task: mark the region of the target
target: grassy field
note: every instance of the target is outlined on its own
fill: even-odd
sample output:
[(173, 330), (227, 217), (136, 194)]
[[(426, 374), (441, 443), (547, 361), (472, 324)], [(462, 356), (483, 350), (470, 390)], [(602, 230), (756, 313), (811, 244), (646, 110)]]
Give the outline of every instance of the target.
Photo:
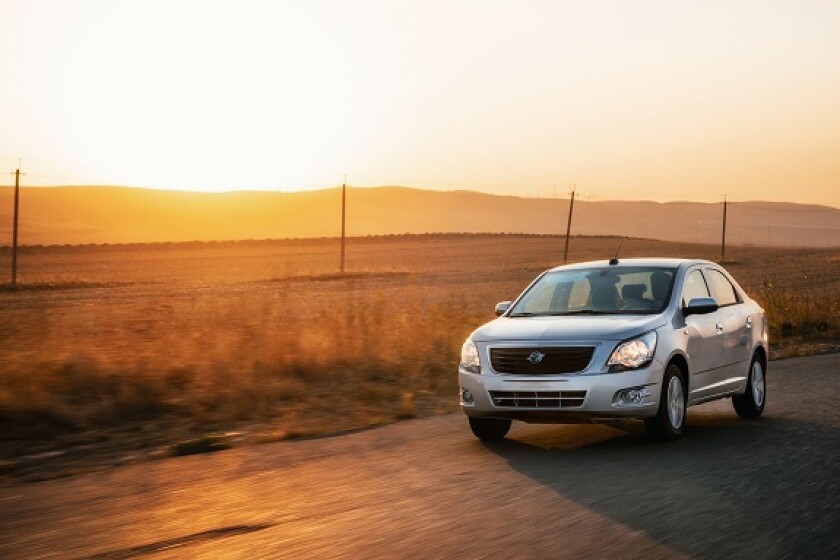
[[(466, 335), (492, 316), (495, 302), (513, 298), (537, 273), (562, 261), (563, 237), (498, 235), (425, 235), (349, 239), (346, 276), (338, 276), (338, 241), (334, 239), (150, 245), (24, 248), (19, 258), (19, 289), (0, 288), (0, 453), (11, 471), (20, 470), (21, 458), (47, 456), (57, 448), (67, 457), (125, 457), (220, 433), (235, 444), (330, 433), (456, 409), (458, 351)], [(830, 345), (840, 342), (840, 249), (783, 249), (736, 247), (728, 249), (728, 270), (768, 310), (775, 357), (815, 352), (814, 340)], [(717, 258), (718, 247), (626, 239), (621, 256), (661, 256)], [(572, 238), (570, 254), (574, 261), (609, 257), (617, 250), (618, 238)], [(8, 270), (9, 250), (0, 251), (0, 270)]]

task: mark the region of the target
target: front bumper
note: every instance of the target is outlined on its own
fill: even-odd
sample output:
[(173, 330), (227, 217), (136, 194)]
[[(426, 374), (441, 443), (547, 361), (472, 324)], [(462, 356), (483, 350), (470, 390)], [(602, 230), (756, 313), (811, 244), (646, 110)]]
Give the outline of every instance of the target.
[[(461, 402), (462, 409), (467, 416), (506, 418), (538, 423), (572, 423), (627, 418), (643, 418), (655, 416), (658, 408), (665, 365), (655, 360), (642, 369), (616, 373), (570, 374), (546, 376), (529, 376), (502, 374), (491, 372), (471, 373), (459, 368), (459, 379), (462, 397), (465, 389), (472, 395), (472, 403)], [(616, 397), (620, 392), (635, 388), (642, 388), (646, 394), (638, 403), (623, 402)]]

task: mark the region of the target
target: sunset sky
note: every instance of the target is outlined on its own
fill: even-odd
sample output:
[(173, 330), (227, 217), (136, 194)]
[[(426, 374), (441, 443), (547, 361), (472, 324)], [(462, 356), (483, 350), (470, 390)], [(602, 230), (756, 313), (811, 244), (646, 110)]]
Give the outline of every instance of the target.
[(584, 198), (714, 201), (722, 197), (820, 203), (840, 207), (840, 1), (607, 2), (511, 1), (152, 1), (0, 0), (0, 164), (5, 184), (21, 156), (28, 185), (99, 184), (204, 190), (271, 189), (290, 191), (335, 186), (346, 172), (354, 186), (401, 185), (440, 189), (458, 188), (527, 196), (562, 194), (575, 182)]

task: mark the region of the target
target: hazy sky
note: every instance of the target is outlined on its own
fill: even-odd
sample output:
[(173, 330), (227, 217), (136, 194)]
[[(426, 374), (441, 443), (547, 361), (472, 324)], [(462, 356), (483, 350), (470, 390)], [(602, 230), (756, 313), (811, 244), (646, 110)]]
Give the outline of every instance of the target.
[(459, 188), (532, 196), (564, 193), (575, 182), (584, 198), (673, 200), (762, 199), (822, 203), (840, 207), (840, 1), (630, 1), (626, 2), (484, 1), (154, 1), (0, 0), (0, 166), (6, 175), (23, 156), (26, 184), (110, 184), (212, 190), (241, 188), (306, 189), (334, 186), (347, 171), (351, 184)]

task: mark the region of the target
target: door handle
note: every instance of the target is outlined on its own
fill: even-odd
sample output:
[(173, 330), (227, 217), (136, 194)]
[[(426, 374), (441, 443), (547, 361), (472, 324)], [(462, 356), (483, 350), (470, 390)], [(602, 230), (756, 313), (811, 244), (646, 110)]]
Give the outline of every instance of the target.
[(716, 334), (720, 334), (723, 333), (724, 329), (723, 324), (719, 322), (715, 324)]
[(753, 324), (753, 321), (751, 316), (748, 316), (746, 319), (746, 327), (747, 329), (751, 329)]

